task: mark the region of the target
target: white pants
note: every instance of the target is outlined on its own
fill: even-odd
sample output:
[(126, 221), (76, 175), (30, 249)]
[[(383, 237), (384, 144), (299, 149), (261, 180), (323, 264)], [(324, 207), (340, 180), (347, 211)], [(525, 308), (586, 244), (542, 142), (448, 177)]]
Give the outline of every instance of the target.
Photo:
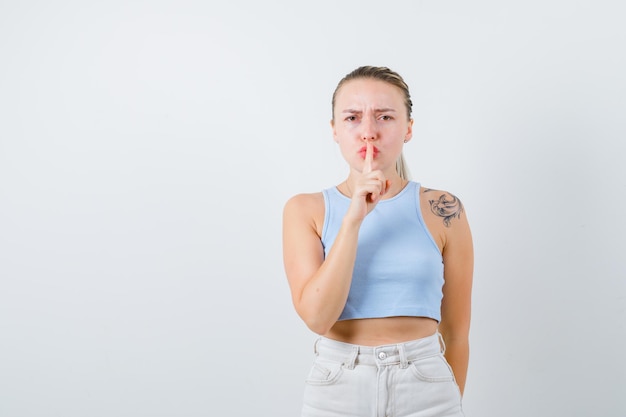
[(372, 347), (348, 344), (321, 337), (315, 343), (316, 358), (306, 381), (302, 417), (463, 417), (460, 392), (451, 369), (443, 354), (444, 349), (440, 333), (428, 337), (404, 343)]

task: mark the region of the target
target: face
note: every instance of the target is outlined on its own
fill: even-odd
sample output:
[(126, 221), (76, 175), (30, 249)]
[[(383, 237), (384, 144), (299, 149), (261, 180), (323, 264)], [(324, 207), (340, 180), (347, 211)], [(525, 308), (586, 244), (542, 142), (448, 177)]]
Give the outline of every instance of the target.
[(374, 146), (374, 157), (371, 169), (381, 170), (387, 175), (395, 172), (395, 164), (401, 153), (403, 145), (406, 141), (410, 140), (412, 135), (412, 120), (408, 119), (407, 112), (402, 91), (398, 87), (383, 81), (372, 79), (357, 79), (346, 82), (337, 93), (334, 112), (334, 119), (331, 123), (334, 139), (339, 145), (343, 156), (352, 168), (361, 172), (365, 157), (366, 142), (371, 141)]

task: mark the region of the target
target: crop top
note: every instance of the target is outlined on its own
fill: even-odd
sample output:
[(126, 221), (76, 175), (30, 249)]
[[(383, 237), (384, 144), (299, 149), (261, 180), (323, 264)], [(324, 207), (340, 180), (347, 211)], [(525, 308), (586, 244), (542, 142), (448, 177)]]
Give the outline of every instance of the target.
[[(420, 184), (412, 181), (399, 193), (393, 197), (379, 201), (375, 207), (362, 222), (359, 232), (356, 258), (351, 285), (346, 304), (339, 320), (401, 316), (428, 317), (440, 321), (441, 317), (441, 301), (443, 297), (443, 259), (440, 251), (424, 222), (420, 207), (419, 196)], [(325, 215), (321, 241), (323, 245), (325, 256), (330, 251), (351, 201), (334, 187), (323, 191), (325, 206)]]

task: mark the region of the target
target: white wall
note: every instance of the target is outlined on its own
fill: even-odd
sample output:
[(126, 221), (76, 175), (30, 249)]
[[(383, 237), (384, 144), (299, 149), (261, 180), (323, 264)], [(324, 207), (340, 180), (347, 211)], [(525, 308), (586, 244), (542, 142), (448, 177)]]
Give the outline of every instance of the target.
[(626, 30), (622, 21), (626, 7), (618, 1), (406, 1), (222, 2), (192, 0), (78, 2), (2, 2), (0, 15), (0, 417), (103, 416), (298, 416), (304, 378), (311, 360), (313, 337), (292, 309), (281, 258), (281, 210), (286, 199), (294, 193), (319, 190), (340, 182), (347, 171), (329, 134), (330, 97), (339, 78), (361, 64), (386, 65), (400, 72), (412, 86), (416, 134), (405, 150), (414, 178), (426, 185), (450, 190), (464, 201), (474, 233), (476, 252), (472, 353), (465, 403), (467, 416), (625, 416), (623, 394), (626, 384), (625, 190)]

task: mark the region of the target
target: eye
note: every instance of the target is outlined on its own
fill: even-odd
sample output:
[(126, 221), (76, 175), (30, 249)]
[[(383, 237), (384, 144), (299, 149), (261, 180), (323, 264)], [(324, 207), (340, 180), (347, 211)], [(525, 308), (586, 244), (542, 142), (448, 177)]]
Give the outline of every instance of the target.
[(389, 115), (381, 115), (380, 118), (381, 120), (388, 121), (393, 119), (393, 117)]
[(350, 116), (348, 116), (343, 120), (348, 121), (356, 121), (356, 116), (352, 115)]

